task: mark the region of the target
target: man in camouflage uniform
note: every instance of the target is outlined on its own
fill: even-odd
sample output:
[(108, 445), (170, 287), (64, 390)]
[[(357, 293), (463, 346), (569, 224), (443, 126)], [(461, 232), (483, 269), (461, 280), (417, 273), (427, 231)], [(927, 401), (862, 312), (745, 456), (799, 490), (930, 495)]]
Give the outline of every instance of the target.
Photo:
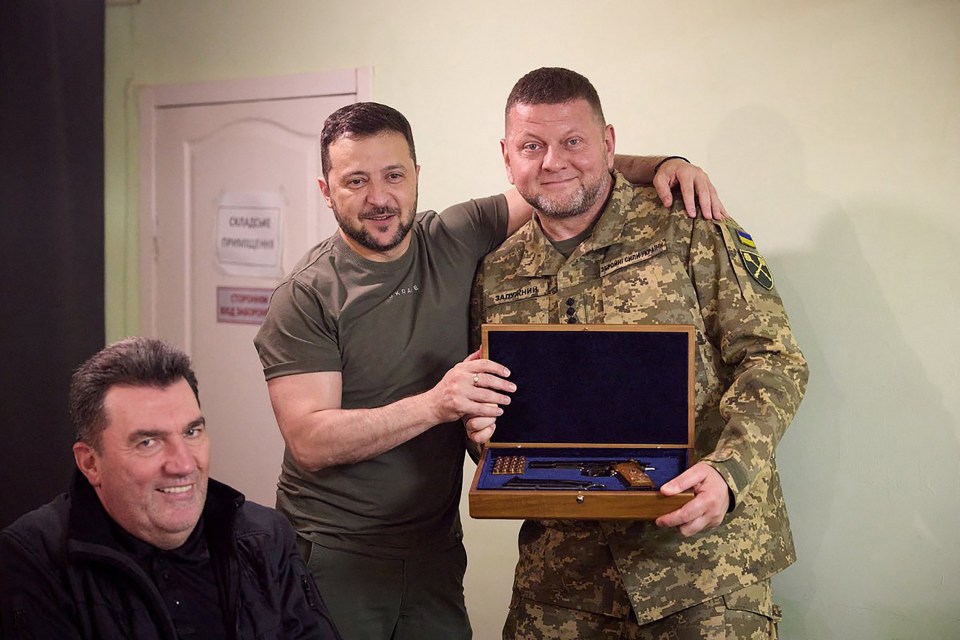
[[(483, 261), (474, 298), (474, 321), (501, 323), (689, 324), (696, 328), (695, 450), (699, 462), (660, 489), (667, 496), (692, 490), (695, 499), (653, 522), (526, 521), (519, 535), (520, 555), (504, 638), (775, 638), (778, 614), (771, 600), (770, 577), (796, 560), (775, 462), (775, 448), (799, 406), (808, 374), (771, 275), (750, 236), (731, 220), (689, 219), (679, 207), (664, 209), (651, 189), (632, 186), (612, 169), (614, 131), (604, 120), (596, 91), (585, 77), (564, 69), (538, 69), (520, 79), (508, 98), (503, 151), (508, 178), (537, 211), (534, 218)], [(488, 418), (468, 421), (472, 440), (486, 441), (496, 425)]]
[[(418, 168), (412, 129), (404, 116), (387, 105), (365, 102), (344, 106), (328, 118), (322, 131), (320, 188), (341, 229), (309, 251), (273, 293), (269, 311), (255, 341), (265, 371), (270, 397), (286, 445), (276, 506), (291, 519), (300, 537), (301, 550), (341, 633), (350, 640), (410, 637), (418, 640), (468, 638), (472, 635), (464, 600), (462, 581), (466, 565), (459, 514), (465, 439), (460, 418), (466, 414), (498, 415), (512, 384), (498, 376), (504, 367), (468, 353), (467, 309), (477, 262), (531, 216), (532, 208), (514, 192), (455, 205), (442, 212), (417, 212)], [(693, 194), (724, 211), (705, 173), (685, 163), (629, 157), (620, 159), (628, 176), (644, 179), (661, 170), (655, 182), (663, 186), (678, 182), (694, 214)]]

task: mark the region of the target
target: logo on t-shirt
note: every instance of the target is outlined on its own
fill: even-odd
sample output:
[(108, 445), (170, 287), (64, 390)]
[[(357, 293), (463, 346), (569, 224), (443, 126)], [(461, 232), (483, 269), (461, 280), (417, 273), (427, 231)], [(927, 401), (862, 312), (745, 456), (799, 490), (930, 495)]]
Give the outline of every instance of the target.
[(420, 288), (418, 284), (415, 284), (410, 287), (402, 287), (398, 289), (389, 296), (388, 300), (392, 298), (419, 292)]

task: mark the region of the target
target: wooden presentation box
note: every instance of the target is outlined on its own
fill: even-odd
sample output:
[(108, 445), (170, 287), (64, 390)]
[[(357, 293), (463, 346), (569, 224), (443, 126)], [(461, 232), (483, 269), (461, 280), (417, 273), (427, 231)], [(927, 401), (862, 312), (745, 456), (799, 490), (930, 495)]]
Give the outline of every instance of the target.
[[(469, 494), (469, 512), (473, 518), (628, 520), (652, 519), (679, 508), (693, 497), (692, 492), (666, 498), (657, 489), (693, 464), (695, 328), (684, 325), (487, 325), (482, 326), (482, 354), (508, 368), (518, 388), (498, 421), (491, 441), (484, 447)], [(653, 485), (646, 488), (628, 487), (630, 471), (639, 468), (643, 470)], [(627, 474), (611, 473), (614, 463), (627, 463)]]

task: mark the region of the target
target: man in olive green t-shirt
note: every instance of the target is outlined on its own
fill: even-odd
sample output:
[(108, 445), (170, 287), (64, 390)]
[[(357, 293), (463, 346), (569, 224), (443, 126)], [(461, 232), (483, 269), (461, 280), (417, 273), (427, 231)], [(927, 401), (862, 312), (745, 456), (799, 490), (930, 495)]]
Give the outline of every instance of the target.
[[(341, 229), (309, 252), (276, 290), (265, 321), (255, 340), (268, 382), (270, 396), (286, 446), (278, 490), (278, 508), (288, 515), (301, 537), (304, 554), (337, 626), (346, 638), (470, 638), (471, 630), (464, 604), (462, 583), (466, 562), (458, 511), (466, 436), (460, 418), (466, 414), (496, 417), (514, 389), (503, 366), (468, 353), (468, 300), (477, 262), (529, 218), (532, 210), (516, 191), (451, 207), (442, 213), (416, 213), (418, 168), (410, 125), (395, 109), (374, 103), (358, 103), (340, 109), (327, 119), (321, 138), (323, 176), (319, 186)], [(695, 191), (705, 212), (723, 212), (705, 173), (681, 159), (630, 158), (620, 164), (629, 178), (649, 183), (653, 176), (668, 200), (671, 183), (681, 184), (693, 213)]]

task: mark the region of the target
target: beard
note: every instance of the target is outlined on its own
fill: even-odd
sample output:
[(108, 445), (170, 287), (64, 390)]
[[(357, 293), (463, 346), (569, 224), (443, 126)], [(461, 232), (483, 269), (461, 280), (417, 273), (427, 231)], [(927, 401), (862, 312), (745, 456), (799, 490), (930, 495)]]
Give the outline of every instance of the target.
[[(359, 222), (353, 227), (341, 217), (335, 205), (331, 209), (340, 228), (347, 236), (365, 248), (379, 252), (386, 252), (392, 250), (400, 244), (411, 230), (413, 225), (414, 215), (412, 214), (405, 220), (401, 209), (392, 207), (382, 207), (364, 211), (360, 216), (361, 221), (366, 218), (383, 215), (397, 215), (399, 225), (394, 235), (385, 241), (380, 241), (374, 238)], [(415, 200), (413, 211), (417, 210)]]
[(522, 197), (542, 215), (557, 219), (569, 218), (579, 216), (592, 208), (601, 196), (605, 196), (612, 180), (610, 173), (604, 172), (595, 182), (581, 184), (575, 192), (568, 197), (558, 198), (550, 198), (542, 194), (521, 193)]

